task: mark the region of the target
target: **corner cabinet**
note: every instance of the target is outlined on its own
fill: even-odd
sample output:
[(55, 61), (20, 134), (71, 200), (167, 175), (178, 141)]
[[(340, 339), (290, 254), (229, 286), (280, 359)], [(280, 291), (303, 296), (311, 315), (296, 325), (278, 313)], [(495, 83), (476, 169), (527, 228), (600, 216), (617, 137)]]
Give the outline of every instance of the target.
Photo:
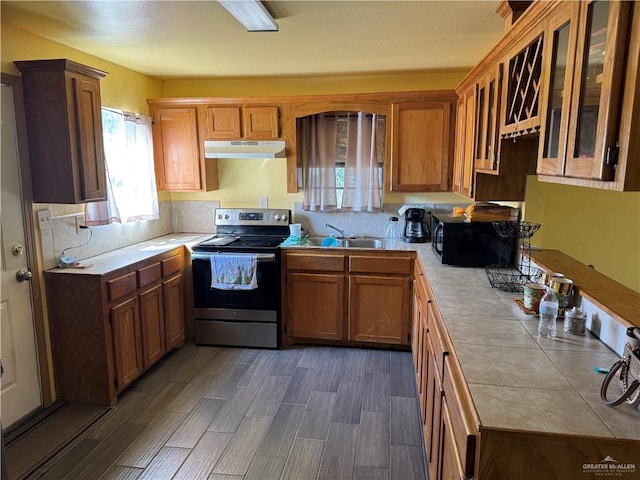
[(134, 381), (169, 351), (184, 344), (185, 301), (183, 281), (184, 249), (181, 247), (106, 274), (92, 274), (81, 272), (45, 271), (45, 279), (50, 325), (56, 391), (59, 398), (66, 401), (74, 401), (104, 405), (115, 405), (117, 394)]
[(106, 199), (106, 172), (104, 155), (100, 89), (99, 81), (108, 73), (65, 59), (18, 61), (14, 62), (22, 74), (22, 79), (33, 189), (33, 201), (41, 203), (76, 204)]
[(174, 191), (204, 191), (218, 189), (217, 164), (215, 159), (205, 159), (199, 125), (196, 106), (176, 106), (151, 104), (150, 109), (153, 122), (152, 128), (153, 136), (156, 182), (159, 190)]
[(290, 344), (314, 339), (348, 344), (359, 343), (409, 346), (410, 329), (411, 277), (413, 258), (411, 254), (402, 252), (372, 253), (361, 250), (342, 253), (340, 249), (330, 251), (319, 249), (295, 249), (285, 250), (283, 266), (286, 288), (283, 305), (285, 330), (284, 334)]
[(451, 128), (453, 102), (427, 101), (423, 102), (393, 103), (391, 111), (391, 124), (390, 191), (409, 192), (448, 191), (451, 174), (453, 154)]

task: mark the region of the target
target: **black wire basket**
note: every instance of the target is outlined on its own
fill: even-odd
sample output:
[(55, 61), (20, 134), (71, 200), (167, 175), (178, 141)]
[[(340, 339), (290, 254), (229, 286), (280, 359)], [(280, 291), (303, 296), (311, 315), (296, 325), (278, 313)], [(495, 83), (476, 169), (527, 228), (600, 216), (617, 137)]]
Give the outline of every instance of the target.
[(513, 250), (514, 245), (520, 252), (518, 265), (490, 265), (486, 267), (487, 276), (492, 287), (503, 291), (514, 292), (522, 292), (525, 284), (530, 282), (538, 283), (542, 276), (542, 270), (531, 266), (530, 256), (531, 252), (530, 239), (541, 226), (541, 224), (522, 221), (492, 221), (493, 226), (500, 237), (500, 252)]
[(487, 276), (492, 287), (503, 291), (512, 292), (518, 292), (523, 291), (525, 283), (538, 283), (542, 277), (542, 270), (534, 267), (529, 267), (528, 273), (524, 273), (513, 267), (508, 267), (496, 265), (488, 265), (486, 269)]
[(522, 221), (493, 221), (492, 223), (498, 235), (504, 238), (529, 238), (535, 234), (541, 226), (541, 224)]

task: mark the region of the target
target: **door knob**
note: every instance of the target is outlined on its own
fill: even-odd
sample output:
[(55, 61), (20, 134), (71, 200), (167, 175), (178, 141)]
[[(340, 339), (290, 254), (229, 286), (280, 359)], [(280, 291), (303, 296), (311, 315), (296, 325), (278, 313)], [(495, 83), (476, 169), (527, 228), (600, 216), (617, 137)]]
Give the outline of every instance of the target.
[(30, 281), (32, 278), (32, 272), (27, 269), (28, 268), (24, 268), (19, 270), (16, 272), (16, 278), (18, 282)]
[(13, 255), (16, 256), (21, 256), (24, 252), (24, 248), (22, 245), (18, 244), (17, 244), (13, 246), (12, 251)]

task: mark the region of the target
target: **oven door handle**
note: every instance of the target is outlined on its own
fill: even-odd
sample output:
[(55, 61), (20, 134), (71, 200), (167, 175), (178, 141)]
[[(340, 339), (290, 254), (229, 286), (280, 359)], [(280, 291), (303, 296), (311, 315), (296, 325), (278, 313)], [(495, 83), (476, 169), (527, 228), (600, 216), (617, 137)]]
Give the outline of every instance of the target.
[(205, 260), (210, 261), (210, 258), (214, 256), (256, 256), (257, 262), (275, 262), (277, 256), (273, 253), (259, 253), (255, 254), (247, 253), (220, 252), (211, 253), (192, 252), (191, 257), (193, 261), (194, 259), (201, 260)]

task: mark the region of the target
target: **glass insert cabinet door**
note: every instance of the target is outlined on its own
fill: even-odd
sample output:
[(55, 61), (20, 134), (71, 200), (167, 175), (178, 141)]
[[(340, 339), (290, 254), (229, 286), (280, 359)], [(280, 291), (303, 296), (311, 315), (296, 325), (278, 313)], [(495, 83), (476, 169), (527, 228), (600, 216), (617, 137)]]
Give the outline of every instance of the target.
[(541, 126), (537, 173), (551, 175), (563, 175), (565, 167), (565, 160), (567, 133), (569, 129), (569, 113), (570, 109), (579, 12), (579, 2), (566, 2), (557, 8), (550, 20), (545, 34), (550, 40), (545, 43), (544, 64), (548, 66), (543, 81), (543, 90), (546, 94), (543, 100), (542, 114), (543, 122)]
[(580, 10), (575, 70), (573, 79), (571, 113), (568, 134), (567, 158), (564, 172), (564, 176), (601, 180), (612, 180), (617, 154), (617, 112), (621, 97), (621, 84), (625, 51), (625, 42), (629, 14), (630, 2), (597, 0), (586, 2), (580, 2)]

